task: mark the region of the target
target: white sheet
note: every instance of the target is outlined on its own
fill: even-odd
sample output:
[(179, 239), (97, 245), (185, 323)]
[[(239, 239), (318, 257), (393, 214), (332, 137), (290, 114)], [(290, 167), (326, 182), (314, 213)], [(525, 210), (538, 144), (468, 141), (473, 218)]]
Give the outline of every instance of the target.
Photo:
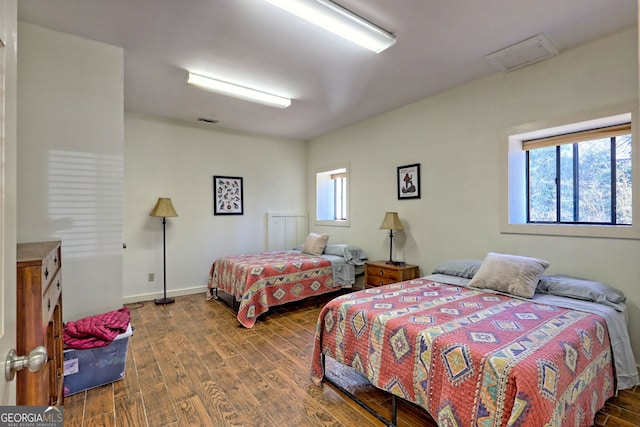
[[(334, 282), (334, 287), (338, 288), (339, 287), (351, 288), (354, 283), (355, 285), (355, 265), (348, 263), (342, 256), (323, 254), (319, 256), (330, 261), (331, 263)], [(289, 251), (299, 253), (300, 249), (293, 249)]]
[(344, 258), (339, 256), (324, 254), (319, 256), (331, 261), (334, 283), (334, 287), (342, 287), (351, 288), (355, 281), (355, 266), (346, 262)]
[[(617, 380), (617, 390), (628, 389), (640, 384), (640, 380), (631, 346), (625, 319), (626, 311), (620, 312), (608, 306), (592, 302), (545, 294), (535, 294), (531, 301), (538, 303), (584, 311), (596, 314), (605, 319), (609, 332)], [(423, 278), (457, 286), (467, 287), (470, 279), (440, 274), (433, 274)], [(502, 293), (488, 289), (477, 289), (491, 293)], [(511, 295), (506, 294), (519, 299), (528, 300)]]

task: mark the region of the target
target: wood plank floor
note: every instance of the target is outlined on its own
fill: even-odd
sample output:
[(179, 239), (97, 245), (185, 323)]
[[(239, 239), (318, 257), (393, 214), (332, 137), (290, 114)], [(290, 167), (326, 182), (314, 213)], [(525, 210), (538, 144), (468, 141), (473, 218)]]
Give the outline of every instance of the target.
[[(151, 427), (224, 426), (379, 426), (385, 425), (327, 382), (321, 387), (313, 386), (309, 378), (310, 357), (319, 309), (314, 299), (279, 307), (262, 316), (253, 329), (240, 327), (231, 308), (220, 301), (207, 301), (204, 294), (177, 297), (175, 303), (162, 306), (149, 302), (129, 306), (134, 333), (129, 342), (125, 379), (65, 398), (65, 426), (147, 426)], [(640, 388), (636, 387), (610, 400), (596, 418), (596, 426), (613, 427), (640, 426)], [(391, 399), (388, 395), (372, 387), (362, 377), (346, 369), (335, 369), (336, 375), (345, 388), (386, 416), (390, 417)], [(432, 418), (423, 410), (398, 399), (398, 427), (437, 426)], [(326, 303), (331, 296), (323, 296), (320, 303)]]

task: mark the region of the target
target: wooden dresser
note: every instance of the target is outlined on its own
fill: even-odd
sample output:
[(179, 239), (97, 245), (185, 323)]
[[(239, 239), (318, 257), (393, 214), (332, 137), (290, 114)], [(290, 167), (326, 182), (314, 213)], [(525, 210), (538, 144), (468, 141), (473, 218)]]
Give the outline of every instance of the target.
[(399, 266), (391, 264), (388, 264), (384, 261), (372, 261), (365, 264), (365, 287), (368, 288), (385, 285), (397, 282), (413, 279), (419, 277), (419, 267), (415, 265), (406, 264)]
[(27, 368), (17, 372), (17, 392), (16, 401), (17, 405), (39, 406), (63, 405), (63, 371), (64, 367), (63, 350), (62, 295), (61, 264), (61, 245), (59, 241), (52, 242), (22, 243), (17, 245), (17, 354), (28, 355), (31, 350), (40, 345), (47, 347), (48, 359), (46, 365), (38, 372), (30, 372)]

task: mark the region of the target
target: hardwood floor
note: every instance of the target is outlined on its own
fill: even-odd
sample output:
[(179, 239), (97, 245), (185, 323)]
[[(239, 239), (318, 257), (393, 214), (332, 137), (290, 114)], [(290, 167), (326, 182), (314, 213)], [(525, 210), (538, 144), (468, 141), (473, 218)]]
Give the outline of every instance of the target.
[[(314, 299), (277, 308), (262, 316), (253, 328), (247, 329), (239, 325), (231, 308), (220, 301), (206, 301), (204, 294), (177, 297), (175, 303), (162, 306), (149, 302), (129, 306), (134, 333), (130, 339), (124, 380), (65, 397), (65, 426), (147, 426), (151, 427), (216, 426), (379, 426), (385, 425), (326, 381), (322, 387), (313, 386), (309, 378), (310, 357), (319, 310)], [(636, 387), (610, 400), (596, 418), (596, 426), (611, 427), (640, 426), (640, 388)], [(390, 418), (391, 402), (390, 396), (371, 386), (360, 376), (347, 369), (338, 369), (336, 375), (345, 388), (385, 416)], [(398, 398), (398, 427), (437, 426), (428, 413)], [(329, 300), (331, 296), (323, 296), (320, 304)]]

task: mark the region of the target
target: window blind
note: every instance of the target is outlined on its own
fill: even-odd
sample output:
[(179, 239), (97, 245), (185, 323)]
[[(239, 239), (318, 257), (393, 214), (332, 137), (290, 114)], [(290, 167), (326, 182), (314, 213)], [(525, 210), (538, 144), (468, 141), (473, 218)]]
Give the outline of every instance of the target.
[(553, 146), (594, 140), (604, 138), (610, 138), (616, 136), (626, 135), (631, 133), (631, 123), (623, 124), (588, 130), (549, 137), (542, 138), (523, 141), (522, 146), (523, 150), (525, 151)]

